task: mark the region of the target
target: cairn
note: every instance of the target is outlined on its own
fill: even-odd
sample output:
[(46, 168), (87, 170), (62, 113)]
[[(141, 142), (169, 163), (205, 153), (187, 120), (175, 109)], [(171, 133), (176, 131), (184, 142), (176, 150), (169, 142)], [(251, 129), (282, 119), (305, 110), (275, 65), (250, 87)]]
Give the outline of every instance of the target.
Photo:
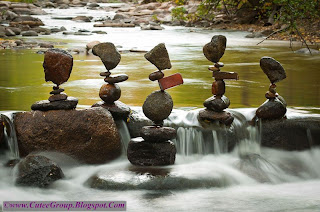
[(121, 90), (117, 83), (123, 82), (128, 79), (128, 75), (124, 74), (120, 74), (111, 76), (111, 70), (115, 68), (119, 63), (121, 59), (121, 55), (120, 54), (113, 43), (108, 42), (102, 43), (94, 46), (92, 50), (93, 54), (99, 57), (107, 70), (106, 72), (100, 72), (100, 76), (104, 77), (105, 84), (101, 86), (99, 93), (100, 98), (103, 100), (91, 106), (93, 107), (102, 107), (110, 111), (114, 119), (121, 119), (126, 120), (130, 112), (130, 108), (125, 104), (120, 101), (116, 101), (121, 97)]
[(50, 93), (51, 95), (48, 100), (44, 100), (34, 103), (31, 107), (32, 110), (39, 110), (43, 111), (54, 110), (68, 110), (75, 109), (78, 103), (78, 99), (72, 97), (68, 97), (66, 93), (63, 93), (64, 89), (59, 86), (69, 79), (72, 70), (73, 64), (73, 57), (67, 52), (63, 50), (59, 49), (54, 49), (54, 48), (46, 51), (44, 58), (43, 66), (45, 75), (45, 81), (52, 81), (55, 85)]
[(183, 82), (182, 76), (178, 73), (164, 78), (163, 70), (171, 68), (171, 64), (167, 50), (164, 44), (162, 42), (144, 55), (146, 59), (157, 67), (159, 69), (149, 75), (149, 78), (152, 82), (158, 80), (160, 90), (152, 92), (146, 99), (143, 105), (143, 112), (146, 116), (148, 118), (153, 121), (154, 125), (152, 126), (146, 126), (141, 129), (140, 133), (141, 137), (135, 138), (129, 142), (127, 154), (128, 159), (132, 164), (142, 166), (149, 166), (170, 165), (175, 163), (176, 148), (174, 144), (170, 139), (174, 139), (176, 136), (176, 129), (169, 127), (163, 127), (163, 120), (169, 116), (173, 108), (173, 101), (169, 93), (164, 90), (182, 84)]
[(256, 112), (256, 116), (261, 119), (278, 119), (283, 118), (286, 113), (287, 109), (286, 108), (287, 105), (283, 97), (280, 96), (276, 91), (276, 85), (275, 83), (280, 81), (286, 78), (286, 74), (284, 69), (280, 63), (274, 59), (270, 57), (262, 57), (260, 61), (260, 66), (263, 71), (267, 76), (269, 79), (271, 83), (268, 90), (265, 95), (267, 99), (265, 103), (264, 103), (258, 108)]
[(228, 112), (224, 111), (224, 109), (228, 108), (230, 104), (230, 100), (225, 96), (224, 97), (225, 91), (225, 84), (224, 79), (233, 80), (238, 80), (239, 78), (237, 73), (233, 72), (221, 72), (220, 69), (225, 65), (221, 62), (219, 62), (225, 51), (226, 45), (227, 40), (225, 36), (219, 35), (215, 35), (217, 36), (213, 36), (211, 42), (207, 43), (203, 48), (203, 52), (206, 58), (210, 61), (214, 63), (214, 66), (210, 66), (209, 70), (213, 72), (213, 76), (215, 80), (212, 85), (212, 92), (213, 96), (207, 99), (203, 104), (206, 108), (199, 112), (199, 117), (200, 121), (206, 121), (213, 122), (218, 121), (223, 124), (227, 126), (231, 125), (234, 119), (232, 115)]

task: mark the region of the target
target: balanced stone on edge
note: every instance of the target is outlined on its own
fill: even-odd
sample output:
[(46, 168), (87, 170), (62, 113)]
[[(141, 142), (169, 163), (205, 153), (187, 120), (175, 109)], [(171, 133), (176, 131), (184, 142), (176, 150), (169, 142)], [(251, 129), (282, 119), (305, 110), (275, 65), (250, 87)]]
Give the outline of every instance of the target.
[(212, 84), (212, 94), (215, 95), (221, 96), (224, 95), (225, 91), (225, 82), (222, 80), (216, 80), (218, 81), (214, 81)]
[(149, 79), (152, 81), (159, 80), (163, 78), (164, 77), (164, 73), (161, 71), (154, 71), (156, 72), (152, 72), (149, 76)]
[(198, 116), (200, 123), (203, 122), (215, 122), (217, 121), (227, 126), (231, 125), (234, 119), (231, 113), (223, 111), (224, 112), (216, 112), (211, 110), (205, 109), (203, 109), (199, 111), (199, 115)]
[(213, 35), (211, 42), (207, 43), (203, 48), (203, 52), (206, 58), (210, 61), (214, 63), (218, 63), (220, 59), (224, 54), (227, 40), (225, 36), (221, 35), (215, 35), (214, 37)]
[(162, 70), (169, 69), (172, 67), (171, 64), (167, 50), (164, 43), (160, 43), (151, 50), (144, 55), (145, 58), (154, 65), (161, 71)]
[(77, 99), (73, 97), (68, 97), (67, 99), (62, 101), (58, 101), (50, 102), (49, 100), (45, 100), (39, 101), (33, 104), (31, 107), (32, 110), (48, 111), (49, 110), (70, 110), (75, 109), (78, 103), (78, 99)]
[(177, 133), (175, 129), (170, 127), (149, 126), (148, 126), (146, 126), (142, 128), (140, 132), (141, 137), (146, 141), (144, 142), (163, 142), (176, 138)]
[(51, 81), (56, 84), (59, 85), (65, 82), (69, 79), (72, 70), (73, 64), (73, 57), (67, 52), (63, 50), (59, 49), (50, 49), (46, 51), (44, 58), (43, 66), (45, 74), (45, 81)]
[(54, 90), (49, 93), (51, 94), (59, 94), (65, 90), (63, 89), (59, 88), (61, 89), (54, 89)]
[(225, 96), (220, 97), (222, 98), (218, 98), (214, 96), (208, 98), (203, 104), (206, 108), (213, 111), (220, 112), (229, 107), (230, 105), (230, 100)]
[(127, 119), (131, 111), (130, 107), (120, 101), (116, 101), (113, 103), (109, 104), (104, 102), (105, 101), (101, 101), (96, 103), (91, 107), (101, 107), (107, 109), (112, 115), (115, 120), (120, 120), (120, 119), (124, 120), (128, 120)]
[(155, 91), (150, 94), (146, 99), (142, 107), (144, 115), (148, 118), (156, 123), (161, 122), (169, 116), (173, 108), (173, 101), (170, 95), (165, 91), (162, 91), (158, 90), (160, 91)]
[(59, 93), (61, 94), (55, 94), (51, 96), (50, 96), (48, 100), (51, 102), (57, 101), (61, 101), (66, 100), (68, 96), (64, 93)]
[(272, 84), (280, 81), (286, 78), (286, 74), (284, 69), (280, 63), (273, 58), (269, 57), (262, 57), (260, 61), (260, 66), (263, 71), (267, 76)]
[(271, 120), (274, 119), (278, 119), (283, 118), (286, 113), (287, 110), (285, 105), (278, 97), (271, 99), (268, 100), (257, 109), (256, 114), (257, 117), (263, 119), (267, 119)]
[(120, 98), (121, 94), (121, 90), (119, 86), (116, 84), (103, 84), (100, 89), (99, 94), (100, 98), (105, 102), (108, 103), (112, 103), (116, 101)]
[(119, 63), (121, 59), (121, 55), (120, 54), (116, 48), (113, 43), (107, 42), (105, 43), (101, 43), (93, 47), (92, 51), (94, 55), (99, 56), (102, 61), (104, 65), (107, 70), (111, 70), (115, 68)]
[(128, 80), (128, 75), (124, 74), (120, 74), (118, 75), (110, 76), (105, 78), (104, 81), (111, 84), (118, 83)]
[(167, 141), (159, 143), (145, 142), (143, 138), (139, 137), (137, 138), (131, 139), (131, 140), (128, 145), (127, 155), (128, 159), (133, 165), (142, 166), (159, 166), (170, 165), (174, 164), (175, 160), (176, 152), (176, 148), (173, 142), (169, 141)]

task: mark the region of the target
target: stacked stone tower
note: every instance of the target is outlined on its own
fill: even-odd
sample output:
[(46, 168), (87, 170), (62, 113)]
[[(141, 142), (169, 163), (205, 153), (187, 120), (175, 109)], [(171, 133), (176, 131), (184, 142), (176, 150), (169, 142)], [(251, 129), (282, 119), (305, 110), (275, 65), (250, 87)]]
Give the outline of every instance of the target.
[(166, 89), (184, 83), (180, 74), (175, 74), (168, 77), (164, 78), (163, 70), (171, 68), (171, 64), (167, 50), (164, 44), (159, 44), (150, 51), (145, 54), (145, 58), (157, 67), (159, 69), (149, 75), (149, 79), (152, 81), (158, 80), (159, 84), (161, 90), (152, 92), (146, 99), (143, 105), (143, 112), (147, 117), (153, 121), (154, 125), (152, 126), (146, 126), (141, 129), (140, 134), (142, 137), (132, 139), (129, 144), (127, 153), (128, 159), (132, 164), (142, 166), (154, 166), (174, 164), (175, 160), (176, 150), (174, 143), (169, 139), (174, 139), (176, 136), (176, 129), (169, 127), (163, 127), (163, 120), (169, 116), (173, 108), (173, 102), (171, 96), (164, 90)]
[(60, 88), (60, 85), (67, 81), (69, 78), (72, 70), (73, 64), (73, 57), (67, 52), (63, 50), (59, 49), (49, 49), (44, 56), (44, 60), (43, 65), (45, 76), (45, 81), (52, 81), (55, 85), (50, 93), (51, 95), (48, 100), (39, 101), (33, 104), (31, 107), (32, 110), (39, 110), (43, 111), (54, 110), (66, 110), (75, 109), (79, 100), (73, 97), (68, 97), (67, 94), (63, 93), (64, 89)]
[(225, 91), (225, 79), (234, 80), (238, 80), (238, 74), (234, 72), (221, 72), (221, 68), (225, 65), (221, 62), (219, 62), (225, 51), (226, 45), (227, 40), (225, 36), (219, 35), (215, 35), (217, 36), (213, 36), (211, 42), (207, 43), (203, 48), (203, 52), (206, 58), (210, 61), (214, 63), (214, 66), (210, 66), (209, 69), (213, 74), (215, 80), (212, 85), (212, 92), (213, 96), (204, 101), (204, 106), (207, 107), (199, 112), (199, 121), (206, 121), (213, 122), (218, 121), (223, 124), (228, 126), (232, 124), (234, 118), (232, 116), (229, 112), (224, 111), (224, 109), (228, 108), (230, 104), (230, 100), (225, 96), (224, 97)]
[(124, 74), (115, 75), (111, 76), (111, 70), (115, 68), (119, 63), (121, 59), (121, 55), (120, 54), (113, 43), (105, 42), (107, 43), (101, 43), (93, 47), (92, 51), (94, 55), (99, 56), (107, 70), (106, 72), (100, 72), (100, 76), (104, 77), (105, 84), (101, 86), (99, 93), (100, 98), (104, 100), (94, 104), (92, 107), (102, 107), (110, 111), (114, 119), (122, 119), (126, 120), (130, 112), (130, 108), (126, 105), (118, 100), (121, 95), (121, 90), (118, 83), (128, 80), (128, 75)]

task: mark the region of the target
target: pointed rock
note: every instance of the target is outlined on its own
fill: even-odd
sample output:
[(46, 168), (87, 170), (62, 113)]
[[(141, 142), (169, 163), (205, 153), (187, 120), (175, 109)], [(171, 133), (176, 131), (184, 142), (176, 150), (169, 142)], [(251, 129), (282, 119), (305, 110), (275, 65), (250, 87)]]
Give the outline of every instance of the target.
[(227, 40), (225, 36), (221, 35), (215, 35), (217, 36), (213, 36), (211, 42), (207, 43), (203, 48), (203, 52), (206, 58), (210, 61), (214, 63), (215, 63), (219, 62), (220, 58), (224, 55)]
[(99, 56), (107, 70), (111, 70), (115, 68), (119, 63), (121, 59), (121, 55), (120, 54), (113, 43), (107, 42), (105, 43), (101, 43), (93, 47), (92, 51), (94, 55)]
[(172, 67), (168, 53), (164, 43), (160, 43), (151, 50), (144, 55), (147, 60), (157, 67), (160, 71), (162, 70), (169, 69)]
[(260, 61), (260, 66), (263, 71), (267, 76), (272, 84), (280, 81), (286, 78), (286, 74), (284, 69), (280, 63), (273, 58), (269, 57), (262, 57)]

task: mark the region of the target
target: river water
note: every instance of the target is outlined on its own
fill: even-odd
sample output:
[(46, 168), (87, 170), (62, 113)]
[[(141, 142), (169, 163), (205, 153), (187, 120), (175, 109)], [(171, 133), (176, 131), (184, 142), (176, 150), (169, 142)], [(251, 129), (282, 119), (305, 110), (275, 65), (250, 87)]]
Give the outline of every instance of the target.
[[(0, 200), (120, 200), (127, 201), (127, 211), (320, 211), (320, 149), (317, 148), (301, 152), (289, 152), (264, 148), (260, 148), (256, 128), (249, 129), (249, 137), (231, 153), (226, 153), (218, 142), (219, 134), (212, 134), (213, 150), (206, 153), (206, 147), (198, 145), (191, 151), (186, 140), (191, 137), (198, 138), (197, 143), (204, 142), (195, 131), (190, 128), (194, 121), (187, 123), (181, 120), (187, 115), (181, 111), (178, 115), (174, 113), (165, 124), (173, 123), (180, 126), (178, 134), (181, 141), (177, 141), (178, 153), (175, 165), (163, 168), (169, 174), (168, 181), (171, 189), (153, 189), (155, 185), (151, 182), (145, 189), (133, 190), (128, 188), (123, 191), (117, 190), (101, 190), (89, 188), (86, 182), (92, 175), (98, 175), (115, 183), (130, 183), (135, 175), (134, 167), (123, 157), (111, 163), (98, 166), (79, 165), (71, 159), (54, 154), (46, 155), (59, 163), (67, 178), (56, 182), (48, 189), (15, 187), (12, 175), (14, 171), (1, 165), (7, 161), (8, 156), (0, 157)], [(260, 39), (247, 39), (243, 37), (248, 33), (225, 30), (211, 30), (166, 26), (164, 31), (142, 31), (138, 28), (94, 28), (92, 23), (76, 23), (71, 21), (51, 19), (51, 17), (63, 16), (90, 15), (96, 18), (115, 15), (101, 11), (92, 11), (80, 8), (66, 10), (46, 9), (50, 16), (39, 16), (48, 27), (65, 26), (69, 32), (81, 29), (107, 31), (106, 35), (93, 34), (88, 36), (62, 35), (61, 33), (33, 38), (37, 40), (57, 42), (56, 47), (67, 48), (84, 48), (86, 43), (96, 40), (103, 42), (113, 42), (119, 49), (124, 51), (121, 62), (111, 73), (125, 73), (129, 75), (129, 80), (120, 84), (122, 91), (121, 101), (131, 106), (141, 106), (147, 95), (158, 88), (157, 84), (148, 80), (148, 74), (156, 68), (145, 60), (142, 53), (124, 52), (131, 49), (149, 50), (160, 42), (165, 42), (174, 68), (165, 72), (166, 76), (178, 72), (183, 75), (185, 84), (168, 90), (171, 95), (177, 108), (189, 109), (202, 107), (202, 102), (211, 95), (211, 73), (206, 69), (210, 63), (202, 54), (202, 46), (209, 41), (213, 35), (224, 34), (228, 39), (226, 52), (222, 60), (225, 64), (224, 71), (239, 72), (240, 81), (226, 81), (227, 90), (226, 94), (231, 100), (231, 108), (243, 108), (256, 107), (265, 101), (264, 95), (270, 83), (259, 67), (259, 61), (262, 56), (271, 56), (282, 63), (287, 72), (287, 78), (278, 84), (278, 91), (286, 100), (291, 110), (295, 109), (319, 113), (320, 99), (320, 56), (299, 55), (292, 53), (287, 42), (278, 41), (266, 42), (256, 47)], [(38, 50), (0, 50), (0, 110), (30, 110), (30, 105), (36, 101), (48, 98), (53, 83), (45, 83), (42, 65), (43, 55), (34, 53)], [(98, 73), (105, 70), (100, 60), (92, 55), (79, 54), (74, 56), (74, 67), (69, 81), (62, 85), (68, 95), (79, 98), (79, 108), (88, 107), (99, 100), (98, 90), (104, 82)], [(118, 123), (122, 137), (128, 139), (127, 131), (122, 123)], [(146, 176), (140, 173), (138, 180)], [(177, 183), (174, 177), (181, 177)], [(248, 157), (243, 157), (244, 150)]]

